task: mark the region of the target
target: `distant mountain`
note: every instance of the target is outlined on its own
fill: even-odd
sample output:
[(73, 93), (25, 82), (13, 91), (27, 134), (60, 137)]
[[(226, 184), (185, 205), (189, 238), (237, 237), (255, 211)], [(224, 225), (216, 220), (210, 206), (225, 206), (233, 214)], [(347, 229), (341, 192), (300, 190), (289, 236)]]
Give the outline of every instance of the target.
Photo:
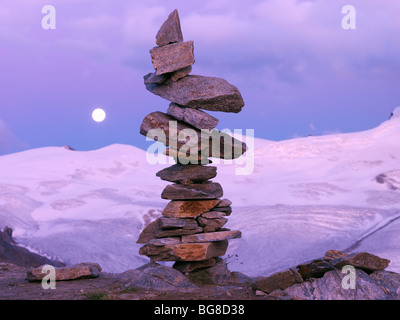
[[(400, 168), (400, 118), (395, 116), (376, 128), (362, 132), (307, 137), (276, 142), (259, 139), (254, 140), (254, 169), (250, 175), (235, 175), (240, 168), (252, 169), (251, 150), (238, 162), (217, 164), (218, 174), (214, 180), (222, 185), (225, 197), (233, 201), (233, 211), (226, 227), (242, 231), (242, 239), (231, 240), (226, 257), (231, 271), (240, 271), (252, 276), (271, 273), (323, 255), (328, 249), (367, 251), (392, 260), (388, 270), (400, 272)], [(113, 145), (94, 151), (72, 151), (62, 147), (39, 148), (0, 157), (0, 231), (7, 226), (13, 229), (13, 235), (18, 243), (34, 252), (71, 264), (89, 261), (99, 263), (105, 272), (120, 272), (143, 265), (148, 259), (138, 254), (139, 246), (136, 242), (140, 232), (146, 224), (158, 217), (168, 202), (160, 198), (162, 190), (168, 183), (157, 178), (155, 173), (171, 164), (150, 165), (146, 160), (146, 152), (135, 147), (124, 145)]]

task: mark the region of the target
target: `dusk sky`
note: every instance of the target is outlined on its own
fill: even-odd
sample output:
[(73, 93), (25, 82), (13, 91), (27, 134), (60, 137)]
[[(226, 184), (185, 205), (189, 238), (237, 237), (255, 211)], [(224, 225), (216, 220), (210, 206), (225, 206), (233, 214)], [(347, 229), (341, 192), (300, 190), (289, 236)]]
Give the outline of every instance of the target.
[[(239, 114), (210, 113), (220, 119), (218, 129), (254, 129), (256, 137), (272, 140), (280, 140), (303, 136), (358, 131), (370, 129), (387, 120), (392, 110), (400, 104), (400, 1), (358, 0), (221, 0), (187, 1), (150, 0), (146, 1), (123, 0), (0, 0), (0, 155), (40, 147), (69, 145), (78, 150), (93, 150), (115, 143), (127, 144), (146, 149), (150, 144), (139, 133), (140, 124), (146, 115), (154, 111), (166, 112), (169, 102), (146, 91), (142, 77), (153, 70), (149, 50), (155, 46), (155, 35), (171, 11), (178, 9), (185, 41), (194, 40), (195, 62), (192, 73), (223, 78), (238, 87), (246, 104)], [(53, 5), (56, 10), (56, 29), (42, 29), (42, 7), (46, 5)], [(351, 4), (356, 10), (356, 29), (342, 28), (342, 7)], [(105, 122), (97, 123), (92, 120), (91, 112), (99, 106), (107, 112)]]

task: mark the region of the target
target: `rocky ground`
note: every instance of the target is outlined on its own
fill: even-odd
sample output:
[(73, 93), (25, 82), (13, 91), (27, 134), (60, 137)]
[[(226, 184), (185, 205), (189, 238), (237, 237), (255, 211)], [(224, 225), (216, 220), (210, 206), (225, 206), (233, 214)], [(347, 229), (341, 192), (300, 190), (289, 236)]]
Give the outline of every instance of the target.
[(65, 281), (60, 281), (56, 282), (56, 289), (43, 289), (40, 281), (38, 282), (30, 282), (26, 280), (28, 268), (22, 267), (7, 263), (0, 263), (0, 300), (110, 300), (202, 300), (226, 300), (237, 299), (242, 300), (265, 299), (266, 296), (257, 296), (255, 292), (250, 285), (239, 286), (229, 285), (222, 286), (210, 285), (203, 285), (198, 287), (174, 289), (165, 287), (143, 288), (141, 284), (137, 286), (131, 285), (126, 286), (128, 280), (121, 280), (121, 274), (114, 274), (101, 272), (99, 276), (94, 278)]
[[(383, 270), (373, 271), (367, 269), (363, 266), (355, 266), (354, 271), (354, 288), (351, 287), (351, 279), (344, 279), (351, 273), (343, 273), (342, 269), (334, 266), (332, 262), (324, 259), (318, 259), (296, 267), (264, 277), (251, 278), (239, 273), (229, 271), (225, 262), (221, 259), (214, 267), (202, 269), (190, 274), (184, 274), (175, 269), (152, 262), (141, 267), (118, 274), (99, 272), (83, 275), (78, 279), (72, 280), (56, 281), (56, 289), (43, 289), (41, 278), (31, 280), (33, 270), (40, 272), (42, 267), (34, 269), (27, 267), (22, 267), (9, 263), (0, 263), (0, 300), (400, 300), (400, 274)], [(370, 263), (370, 267), (380, 269), (385, 266), (379, 265), (384, 259), (372, 261), (368, 259), (377, 257), (364, 253), (360, 253), (362, 262)], [(355, 255), (349, 255), (347, 260), (340, 262), (333, 262), (338, 265), (359, 264), (360, 258)], [(56, 272), (66, 270), (68, 274), (74, 274), (74, 270), (80, 266), (56, 268)]]

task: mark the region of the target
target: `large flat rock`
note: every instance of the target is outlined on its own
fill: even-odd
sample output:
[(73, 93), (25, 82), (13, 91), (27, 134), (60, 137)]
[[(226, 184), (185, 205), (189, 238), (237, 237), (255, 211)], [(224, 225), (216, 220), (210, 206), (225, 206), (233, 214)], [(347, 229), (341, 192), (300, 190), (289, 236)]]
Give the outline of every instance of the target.
[(161, 246), (156, 246), (148, 244), (140, 248), (139, 252), (141, 255), (145, 255), (149, 257), (155, 261), (200, 261), (207, 260), (214, 257), (223, 256), (225, 253), (228, 246), (228, 240), (223, 241), (204, 243), (185, 243)]
[(217, 167), (210, 166), (196, 165), (186, 165), (176, 164), (166, 168), (156, 173), (156, 176), (160, 177), (163, 180), (173, 182), (178, 182), (186, 180), (190, 180), (194, 182), (202, 182), (216, 177), (217, 173)]
[(217, 199), (223, 197), (223, 191), (221, 185), (218, 183), (206, 183), (204, 184), (191, 184), (187, 185), (179, 184), (168, 185), (163, 191), (160, 197), (164, 199), (175, 200), (186, 200), (209, 199)]
[(155, 94), (161, 97), (177, 104), (192, 108), (214, 111), (239, 113), (244, 105), (243, 99), (238, 89), (227, 81), (220, 78), (195, 75), (189, 75), (175, 82), (171, 80), (166, 81), (161, 84), (150, 84), (146, 85), (146, 89)]

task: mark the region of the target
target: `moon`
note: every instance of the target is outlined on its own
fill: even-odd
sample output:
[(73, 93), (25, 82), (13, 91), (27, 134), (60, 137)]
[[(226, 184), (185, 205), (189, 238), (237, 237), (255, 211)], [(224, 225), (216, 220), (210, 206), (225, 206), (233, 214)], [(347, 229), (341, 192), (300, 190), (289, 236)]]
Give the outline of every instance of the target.
[(104, 110), (100, 108), (96, 108), (92, 113), (92, 119), (96, 122), (103, 122), (105, 120), (106, 116), (106, 114)]

